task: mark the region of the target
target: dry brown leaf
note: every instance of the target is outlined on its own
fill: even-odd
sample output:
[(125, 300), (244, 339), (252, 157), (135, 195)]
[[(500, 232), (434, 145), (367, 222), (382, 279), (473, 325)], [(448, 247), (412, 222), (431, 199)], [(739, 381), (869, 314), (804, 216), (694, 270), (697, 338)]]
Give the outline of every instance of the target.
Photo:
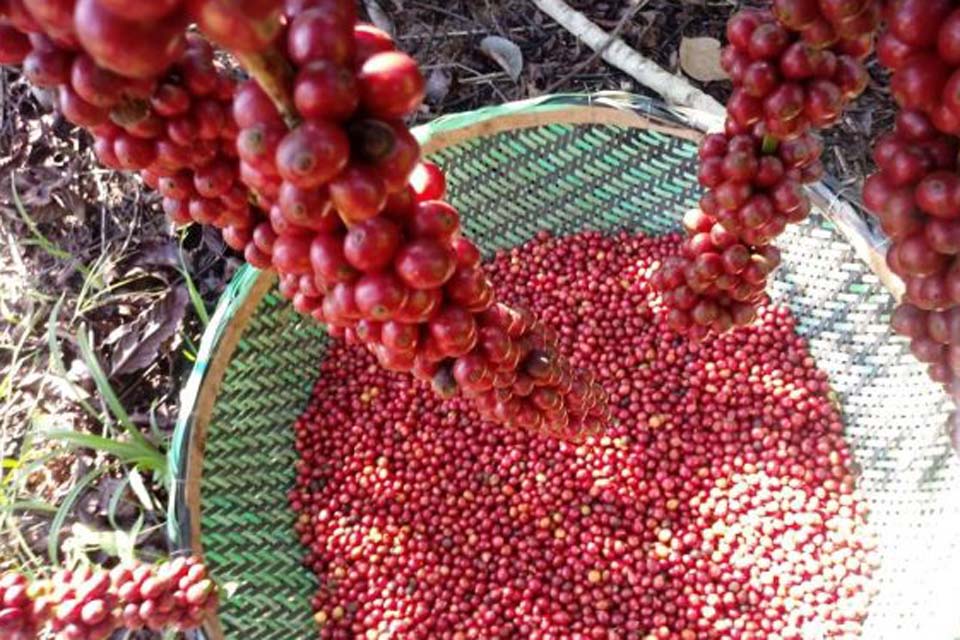
[(514, 42), (499, 36), (487, 36), (480, 43), (481, 51), (496, 62), (514, 81), (518, 80), (522, 72), (524, 64), (523, 54), (520, 49)]
[(158, 240), (145, 243), (138, 248), (132, 259), (131, 264), (139, 267), (154, 266), (178, 268), (181, 264), (180, 255), (176, 242), (170, 239)]
[(394, 24), (390, 17), (384, 10), (376, 0), (364, 0), (364, 6), (371, 21), (377, 27), (391, 35), (395, 34), (396, 29)]
[(711, 82), (727, 79), (727, 75), (720, 65), (721, 45), (717, 39), (709, 37), (696, 37), (692, 38), (683, 38), (680, 45), (679, 58), (681, 69), (690, 77), (701, 82)]
[(104, 343), (113, 346), (111, 357), (111, 376), (138, 371), (145, 368), (154, 362), (162, 346), (178, 329), (184, 317), (189, 300), (189, 295), (185, 286), (179, 286), (169, 292), (164, 298), (141, 314), (136, 320), (128, 324), (122, 325), (113, 330)]
[(427, 79), (425, 92), (427, 102), (434, 104), (438, 104), (442, 102), (449, 93), (452, 85), (452, 75), (446, 68), (434, 68), (430, 73)]

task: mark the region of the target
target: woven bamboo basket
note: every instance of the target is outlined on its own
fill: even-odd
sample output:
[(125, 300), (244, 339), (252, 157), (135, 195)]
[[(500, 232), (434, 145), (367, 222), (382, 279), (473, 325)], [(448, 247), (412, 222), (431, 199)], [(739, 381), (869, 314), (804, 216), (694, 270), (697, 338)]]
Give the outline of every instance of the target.
[[(790, 304), (821, 368), (828, 372), (844, 412), (847, 436), (854, 449), (882, 554), (879, 585), (866, 626), (866, 639), (960, 639), (960, 463), (953, 455), (945, 429), (950, 417), (950, 403), (910, 356), (905, 341), (891, 335), (887, 325), (897, 288), (883, 267), (882, 245), (835, 189), (818, 184), (814, 216), (781, 238), (785, 261), (772, 286), (773, 298)], [(328, 341), (321, 326), (296, 314), (276, 293), (274, 277), (248, 268), (240, 272), (223, 297), (202, 344), (201, 357), (183, 393), (183, 408), (170, 458), (176, 485), (169, 512), (169, 532), (175, 548), (203, 553), (218, 580), (233, 592), (200, 636), (213, 639), (264, 640), (315, 637), (309, 602), (316, 583), (300, 563), (303, 551), (295, 537), (285, 494), (295, 478), (292, 424), (309, 399)], [(697, 141), (706, 116), (669, 110), (648, 99), (618, 94), (556, 96), (441, 119), (417, 131), (426, 153), (448, 171), (451, 201), (462, 211), (466, 229), (487, 254), (521, 243), (543, 228), (562, 234), (587, 229), (628, 229), (658, 234), (677, 229), (683, 212), (697, 204)]]

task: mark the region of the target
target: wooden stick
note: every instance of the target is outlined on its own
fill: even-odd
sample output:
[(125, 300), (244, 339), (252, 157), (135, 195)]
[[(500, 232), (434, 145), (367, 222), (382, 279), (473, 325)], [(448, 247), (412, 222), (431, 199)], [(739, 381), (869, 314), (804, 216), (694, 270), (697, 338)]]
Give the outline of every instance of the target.
[(652, 61), (644, 57), (619, 38), (613, 37), (581, 13), (573, 9), (562, 0), (532, 0), (535, 5), (592, 49), (600, 54), (605, 61), (631, 76), (643, 85), (661, 96), (672, 105), (702, 110), (714, 116), (720, 116), (725, 113), (725, 106), (692, 85), (682, 76), (671, 74)]

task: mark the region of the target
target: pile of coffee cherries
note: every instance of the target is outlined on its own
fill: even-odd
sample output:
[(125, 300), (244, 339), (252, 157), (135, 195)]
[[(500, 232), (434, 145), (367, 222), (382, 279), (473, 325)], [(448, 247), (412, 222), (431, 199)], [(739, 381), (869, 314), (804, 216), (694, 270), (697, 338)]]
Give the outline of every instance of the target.
[(701, 201), (701, 211), (685, 220), (690, 237), (680, 256), (668, 262), (653, 284), (664, 293), (671, 327), (696, 339), (753, 322), (764, 297), (767, 277), (779, 263), (779, 253), (769, 244), (785, 230), (787, 224), (803, 221), (812, 207), (802, 185), (819, 180), (823, 170), (819, 158), (822, 148), (812, 130), (834, 125), (849, 102), (865, 90), (869, 79), (862, 62), (873, 51), (873, 37), (880, 20), (879, 4), (873, 0), (775, 0), (771, 10), (744, 10), (731, 18), (727, 26), (728, 43), (721, 60), (735, 87), (727, 106), (726, 133), (707, 136), (701, 148), (700, 183), (710, 190)]
[(960, 257), (960, 179), (957, 174), (957, 154), (960, 131), (960, 7), (950, 0), (892, 2), (886, 11), (887, 29), (878, 42), (878, 58), (892, 73), (892, 93), (903, 110), (897, 115), (895, 130), (877, 141), (873, 153), (879, 170), (866, 181), (862, 198), (892, 242), (887, 255), (888, 266), (906, 283), (905, 299), (892, 318), (894, 330), (911, 339), (911, 350), (920, 361), (929, 365), (930, 378), (946, 386), (953, 398), (960, 398)]
[(160, 565), (139, 564), (130, 566), (119, 566), (110, 571), (86, 568), (59, 571), (51, 578), (31, 582), (24, 575), (11, 572), (0, 577), (0, 637), (11, 640), (33, 640), (44, 628), (52, 631), (59, 640), (106, 640), (118, 629), (187, 630), (200, 627), (205, 617), (216, 610), (218, 599), (216, 585), (208, 576), (205, 567), (197, 557), (175, 559)]
[(680, 238), (590, 234), (539, 239), (500, 255), (486, 268), (503, 299), (527, 305), (558, 330), (560, 351), (576, 366), (589, 367), (607, 392), (616, 421), (603, 436), (575, 445), (483, 422), (475, 406), (460, 399), (443, 401), (377, 366), (374, 358), (360, 348), (336, 344), (324, 359), (313, 399), (296, 425), (297, 481), (288, 498), (299, 515), (295, 529), (308, 550), (304, 563), (319, 577), (313, 604), (321, 638), (398, 636), (424, 638), (630, 638), (657, 639), (857, 637), (872, 591), (871, 572), (878, 558), (864, 522), (866, 509), (856, 490), (851, 458), (824, 373), (817, 370), (786, 309), (761, 308), (757, 324), (696, 344), (664, 326), (659, 299), (648, 280), (656, 265), (681, 250)]
[[(385, 368), (412, 373), (446, 396), (469, 395), (491, 420), (572, 439), (599, 430), (608, 417), (600, 388), (558, 356), (551, 333), (525, 311), (500, 304), (479, 263), (481, 253), (461, 232), (458, 212), (444, 200), (446, 182), (438, 166), (420, 161), (420, 147), (403, 120), (419, 109), (425, 84), (415, 60), (400, 52), (386, 32), (358, 22), (353, 0), (323, 0), (239, 3), (228, 0), (166, 1), (146, 4), (127, 0), (7, 0), (0, 9), (7, 40), (0, 47), (0, 62), (22, 63), (25, 76), (39, 86), (57, 89), (64, 116), (94, 133), (96, 155), (107, 167), (139, 171), (147, 184), (161, 191), (165, 213), (177, 224), (196, 222), (222, 228), (224, 240), (254, 266), (279, 272), (282, 292), (298, 310), (328, 325), (334, 335), (367, 345)], [(191, 20), (207, 36), (259, 70), (271, 63), (270, 74), (239, 83), (215, 63), (213, 48), (199, 36), (183, 34)]]

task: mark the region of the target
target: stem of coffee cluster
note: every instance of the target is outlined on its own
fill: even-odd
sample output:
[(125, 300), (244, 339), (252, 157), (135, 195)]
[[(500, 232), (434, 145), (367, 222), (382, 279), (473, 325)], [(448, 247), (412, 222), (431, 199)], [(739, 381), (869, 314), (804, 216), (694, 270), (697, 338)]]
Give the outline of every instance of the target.
[(780, 143), (778, 139), (770, 135), (765, 135), (762, 142), (762, 153), (765, 155), (771, 155), (777, 152)]
[(261, 52), (244, 54), (237, 54), (237, 58), (243, 67), (272, 100), (289, 128), (294, 128), (300, 123), (300, 117), (297, 111), (292, 98), (292, 91), (294, 71), (288, 61), (275, 46)]

